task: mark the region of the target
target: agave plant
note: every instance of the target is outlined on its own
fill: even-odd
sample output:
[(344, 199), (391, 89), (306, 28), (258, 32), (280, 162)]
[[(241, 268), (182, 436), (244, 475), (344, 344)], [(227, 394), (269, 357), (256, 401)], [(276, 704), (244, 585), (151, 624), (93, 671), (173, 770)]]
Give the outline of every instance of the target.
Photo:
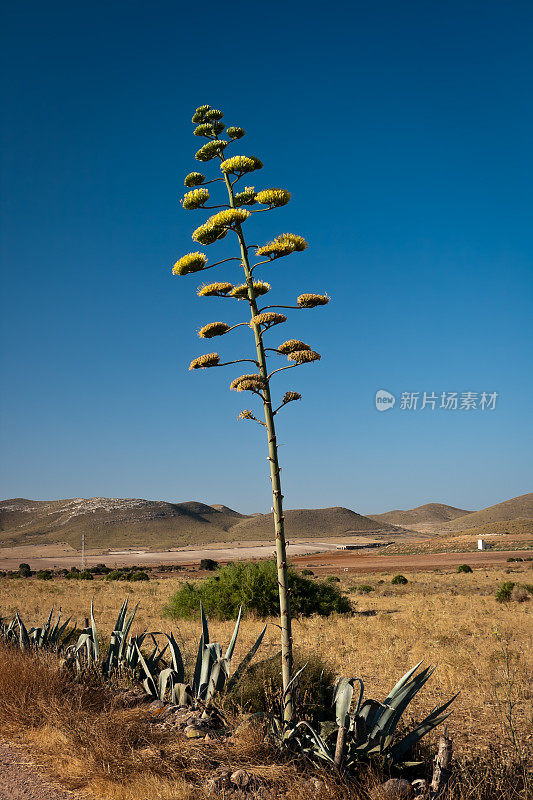
[[(427, 667), (415, 675), (422, 661), (402, 677), (382, 702), (370, 699), (363, 701), (364, 685), (361, 679), (338, 678), (335, 686), (333, 701), (335, 720), (321, 721), (315, 729), (306, 719), (296, 722), (290, 729), (284, 728), (281, 718), (272, 720), (272, 731), (277, 742), (282, 746), (297, 750), (308, 759), (316, 763), (326, 763), (350, 771), (360, 762), (378, 758), (389, 766), (403, 767), (419, 765), (415, 762), (405, 761), (405, 756), (424, 736), (449, 716), (448, 708), (457, 695), (431, 711), (428, 716), (406, 733), (397, 736), (397, 727), (408, 705), (433, 674), (435, 667)], [(293, 680), (299, 677), (300, 671)]]
[(66, 647), (67, 643), (75, 632), (75, 627), (64, 635), (70, 621), (71, 617), (61, 624), (61, 610), (59, 610), (57, 619), (53, 622), (54, 608), (53, 606), (46, 621), (41, 627), (32, 627), (28, 629), (17, 612), (9, 623), (1, 620), (0, 634), (7, 643), (18, 644), (21, 650), (40, 649), (52, 649), (58, 652)]
[[(279, 598), (282, 662), (282, 678), (285, 702), (284, 719), (289, 723), (293, 716), (293, 697), (290, 690), (293, 668), (291, 617), (282, 491), (275, 418), (287, 405), (301, 399), (301, 394), (291, 389), (279, 395), (276, 385), (280, 372), (318, 362), (322, 356), (301, 339), (291, 338), (274, 345), (270, 340), (272, 329), (287, 322), (286, 309), (304, 310), (328, 305), (328, 294), (305, 292), (289, 303), (273, 304), (262, 298), (272, 290), (271, 283), (259, 278), (259, 273), (279, 259), (306, 250), (309, 244), (301, 235), (283, 232), (264, 244), (248, 244), (244, 229), (259, 214), (268, 213), (287, 205), (291, 198), (290, 192), (281, 188), (256, 189), (252, 186), (244, 186), (239, 182), (264, 167), (260, 159), (249, 155), (229, 155), (232, 145), (246, 136), (243, 128), (232, 125), (226, 128), (227, 140), (219, 137), (225, 127), (222, 111), (203, 104), (193, 114), (194, 135), (207, 140), (194, 155), (201, 163), (219, 160), (219, 168), (209, 180), (202, 172), (191, 172), (183, 179), (188, 190), (181, 201), (183, 208), (191, 211), (218, 210), (192, 232), (192, 240), (203, 248), (227, 238), (228, 232), (236, 244), (235, 254), (210, 263), (207, 254), (202, 251), (189, 252), (179, 258), (173, 266), (173, 275), (182, 276), (203, 272), (222, 264), (238, 266), (237, 278), (230, 282), (225, 278), (197, 287), (198, 297), (223, 299), (232, 316), (232, 306), (248, 306), (247, 314), (236, 321), (213, 321), (203, 325), (198, 332), (200, 339), (209, 339), (247, 328), (251, 335), (249, 357), (222, 361), (218, 352), (205, 353), (191, 360), (189, 370), (201, 370), (244, 363), (248, 373), (235, 377), (230, 384), (230, 390), (248, 393), (260, 403), (265, 420), (258, 419), (250, 408), (243, 409), (237, 418), (257, 423), (265, 428), (268, 445)], [(210, 196), (210, 190), (221, 182), (226, 188), (225, 197)], [(282, 366), (276, 366), (279, 356), (285, 359)]]
[[(247, 668), (260, 645), (266, 632), (266, 624), (254, 644), (240, 663), (234, 673), (230, 675), (231, 662), (238, 637), (242, 613), (242, 608), (239, 612), (233, 634), (224, 655), (220, 643), (210, 643), (208, 620), (201, 605), (200, 609), (202, 628), (194, 670), (190, 682), (186, 681), (184, 661), (178, 643), (172, 634), (158, 633), (169, 640), (163, 651), (158, 648), (148, 657), (143, 656), (140, 648), (143, 638), (139, 637), (134, 643), (138, 660), (144, 674), (143, 685), (147, 693), (160, 700), (168, 699), (173, 703), (182, 705), (199, 703), (209, 705), (216, 693), (231, 690), (238, 682)], [(168, 647), (172, 663), (157, 674), (156, 667)]]

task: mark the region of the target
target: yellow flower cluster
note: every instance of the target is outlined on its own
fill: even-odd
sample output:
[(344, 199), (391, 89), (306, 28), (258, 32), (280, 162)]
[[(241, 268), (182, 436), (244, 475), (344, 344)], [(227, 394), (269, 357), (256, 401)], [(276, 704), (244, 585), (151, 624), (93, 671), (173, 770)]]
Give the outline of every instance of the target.
[(251, 410), (247, 409), (245, 409), (241, 412), (240, 412), (237, 418), (243, 420), (254, 420), (256, 419)]
[(200, 297), (214, 296), (225, 295), (233, 288), (233, 284), (226, 282), (214, 282), (216, 283), (207, 284), (202, 286), (198, 288), (197, 292), (197, 296)]
[(308, 350), (312, 349), (308, 345), (301, 341), (296, 339), (292, 339), (284, 342), (277, 348), (278, 352), (285, 355), (296, 351)]
[(222, 335), (226, 333), (230, 330), (230, 326), (225, 323), (221, 322), (214, 322), (206, 325), (199, 330), (198, 334), (200, 338), (211, 338)]
[(223, 116), (223, 112), (217, 109), (208, 109), (204, 114), (204, 120), (215, 121), (221, 120)]
[(255, 316), (251, 318), (250, 327), (263, 324), (268, 328), (274, 325), (282, 323), (286, 321), (287, 317), (281, 313), (275, 312), (265, 312)]
[(181, 202), (182, 202), (183, 208), (190, 210), (194, 210), (202, 207), (205, 202), (209, 199), (210, 195), (208, 190), (204, 188), (198, 188), (200, 189), (195, 189), (185, 194)]
[(328, 304), (330, 299), (328, 295), (322, 295), (309, 293), (300, 295), (297, 299), (297, 305), (302, 308), (313, 308), (317, 306), (324, 305)]
[(230, 385), (230, 389), (236, 391), (260, 391), (263, 387), (263, 382), (261, 376), (257, 374), (247, 374), (234, 379)]
[(223, 161), (220, 166), (222, 171), (227, 174), (231, 174), (240, 175), (254, 171), (263, 167), (262, 162), (257, 158), (253, 156), (250, 157), (237, 155)]
[(220, 357), (218, 353), (212, 353), (203, 355), (195, 359), (190, 363), (189, 370), (204, 368), (213, 367), (218, 365), (220, 361)]
[(301, 395), (300, 393), (293, 391), (287, 391), (284, 395), (283, 399), (283, 403), (285, 404), (293, 401), (300, 400), (302, 396)]
[(202, 122), (204, 118), (206, 112), (211, 108), (210, 105), (203, 105), (198, 107), (195, 112), (192, 118), (192, 122), (196, 124)]
[(172, 274), (181, 276), (202, 270), (205, 266), (208, 259), (206, 255), (200, 252), (193, 252), (186, 255), (177, 260), (173, 266)]
[(189, 188), (202, 184), (205, 180), (205, 176), (198, 172), (191, 172), (185, 177), (184, 181), (184, 185)]
[[(257, 297), (265, 294), (271, 289), (271, 285), (263, 281), (254, 281), (253, 284), (254, 295)], [(238, 286), (235, 286), (230, 293), (231, 296), (240, 299), (248, 299), (248, 288), (247, 284), (242, 284)]]
[(256, 194), (256, 198), (257, 202), (264, 205), (267, 205), (271, 208), (280, 207), (285, 205), (290, 201), (291, 195), (287, 190), (276, 188), (262, 190)]
[(238, 139), (242, 138), (245, 134), (245, 130), (243, 128), (236, 126), (230, 126), (227, 130), (227, 134), (233, 139)]
[(207, 142), (199, 149), (195, 155), (196, 160), (204, 162), (212, 159), (218, 155), (222, 155), (224, 149), (230, 143), (224, 140), (212, 140)]
[(278, 235), (272, 242), (257, 248), (256, 253), (259, 256), (268, 255), (271, 260), (288, 255), (296, 251), (304, 251), (308, 246), (306, 240), (301, 236), (289, 233)]
[(254, 205), (256, 202), (256, 195), (254, 187), (246, 187), (243, 191), (235, 194), (234, 200), (235, 205), (239, 207), (243, 205)]
[(223, 238), (234, 225), (239, 224), (246, 220), (250, 215), (249, 211), (245, 209), (226, 209), (212, 216), (201, 226), (194, 231), (192, 235), (192, 239), (202, 244), (210, 244), (219, 239)]
[(213, 126), (209, 123), (202, 123), (197, 126), (193, 132), (193, 135), (198, 136), (208, 136), (213, 134)]
[(297, 364), (301, 364), (315, 361), (321, 358), (320, 354), (314, 351), (310, 350), (300, 350), (288, 354), (287, 356), (288, 360), (296, 362)]

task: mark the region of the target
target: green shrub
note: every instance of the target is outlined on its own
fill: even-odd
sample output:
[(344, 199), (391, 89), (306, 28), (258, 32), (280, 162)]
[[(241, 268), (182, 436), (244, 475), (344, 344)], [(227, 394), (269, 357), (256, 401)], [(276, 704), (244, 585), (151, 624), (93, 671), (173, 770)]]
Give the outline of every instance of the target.
[(327, 582), (334, 583), (340, 582), (340, 578), (339, 577), (334, 575), (331, 575), (326, 578), (326, 580)]
[(367, 594), (375, 590), (373, 586), (364, 584), (356, 586), (356, 591), (362, 594)]
[(32, 572), (29, 565), (26, 563), (22, 563), (20, 564), (19, 565), (18, 576), (21, 577), (26, 578), (31, 576)]
[(53, 576), (52, 577), (52, 572), (49, 570), (41, 570), (36, 573), (36, 578), (43, 580), (51, 580)]
[(473, 571), (471, 567), (467, 564), (459, 564), (457, 568), (457, 573), (472, 573)]
[[(281, 653), (250, 666), (232, 691), (226, 696), (225, 701), (232, 709), (252, 713), (272, 711), (272, 705), (281, 696)], [(323, 706), (331, 707), (336, 674), (331, 665), (324, 661), (315, 650), (301, 650), (297, 648), (294, 651), (294, 673), (305, 667), (298, 680), (298, 706), (300, 714), (308, 719), (314, 717)]]
[(391, 584), (396, 585), (404, 585), (408, 583), (408, 581), (406, 577), (400, 574), (398, 574), (393, 577), (391, 581)]
[[(264, 562), (239, 562), (228, 564), (221, 568), (218, 575), (205, 581), (183, 584), (170, 600), (164, 610), (165, 615), (174, 618), (196, 616), (201, 602), (207, 614), (223, 619), (235, 619), (241, 605), (244, 613), (251, 613), (261, 617), (273, 616), (279, 613), (278, 582), (276, 564), (274, 560)], [(337, 588), (326, 582), (312, 581), (289, 568), (289, 586), (291, 594), (291, 608), (294, 615), (308, 616), (314, 614), (326, 616), (332, 613), (348, 613), (352, 611), (351, 603)]]
[(78, 574), (80, 575), (78, 576), (80, 580), (93, 580), (93, 576), (91, 572), (87, 570), (84, 570)]
[(139, 570), (130, 574), (128, 579), (131, 581), (148, 581), (149, 577), (147, 573), (143, 571)]
[(202, 570), (213, 571), (219, 569), (219, 564), (216, 560), (208, 558), (203, 558), (200, 562), (199, 568)]
[(315, 573), (311, 570), (307, 568), (305, 568), (301, 570), (301, 575), (306, 576), (313, 576), (314, 574)]
[(495, 598), (498, 602), (506, 602), (511, 600), (511, 595), (516, 583), (509, 581), (501, 583), (496, 593)]
[(122, 576), (122, 572), (118, 570), (112, 570), (106, 575), (105, 579), (108, 580), (112, 581), (119, 580)]
[(107, 574), (112, 570), (104, 564), (103, 563), (99, 563), (89, 568), (89, 570), (93, 575), (96, 574)]

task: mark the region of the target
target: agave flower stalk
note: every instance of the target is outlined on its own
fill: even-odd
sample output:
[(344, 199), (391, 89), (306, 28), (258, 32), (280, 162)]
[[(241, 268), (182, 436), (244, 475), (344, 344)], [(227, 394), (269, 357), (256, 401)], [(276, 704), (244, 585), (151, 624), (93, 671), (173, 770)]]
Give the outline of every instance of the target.
[[(181, 275), (202, 271), (231, 260), (238, 261), (244, 273), (245, 283), (236, 286), (226, 281), (204, 285), (198, 289), (198, 296), (249, 301), (250, 322), (232, 325), (218, 321), (203, 326), (198, 333), (202, 339), (223, 335), (236, 328), (249, 327), (254, 336), (255, 357), (222, 363), (218, 353), (210, 353), (197, 357), (191, 362), (190, 369), (201, 369), (251, 361), (258, 371), (235, 378), (229, 387), (236, 391), (249, 391), (263, 403), (264, 423), (247, 408), (241, 412), (238, 418), (254, 421), (266, 428), (273, 503), (272, 507), (275, 535), (281, 630), (284, 718), (286, 723), (292, 721), (294, 712), (292, 671), (293, 667), (291, 620), (281, 480), (274, 416), (288, 403), (301, 399), (301, 395), (294, 390), (287, 391), (276, 407), (270, 382), (275, 373), (319, 360), (321, 356), (308, 345), (294, 338), (274, 347), (266, 347), (264, 339), (266, 332), (286, 322), (286, 317), (279, 308), (304, 309), (327, 304), (330, 298), (325, 294), (304, 293), (297, 298), (296, 305), (258, 307), (258, 298), (270, 291), (270, 284), (254, 278), (254, 272), (258, 267), (307, 248), (307, 243), (303, 237), (290, 233), (280, 234), (264, 245), (248, 245), (242, 227), (254, 214), (273, 210), (287, 204), (291, 194), (284, 189), (274, 188), (255, 191), (254, 187), (247, 186), (241, 191), (236, 191), (236, 186), (243, 177), (262, 168), (262, 162), (255, 156), (234, 155), (228, 157), (227, 148), (246, 134), (241, 127), (232, 126), (226, 129), (227, 139), (218, 138), (224, 129), (222, 112), (207, 105), (197, 109), (192, 119), (197, 126), (193, 134), (208, 140), (194, 156), (200, 162), (219, 159), (221, 175), (207, 182), (203, 173), (193, 172), (186, 176), (184, 183), (188, 188), (223, 182), (227, 192), (227, 204), (205, 206), (211, 195), (206, 189), (195, 189), (185, 194), (181, 204), (188, 210), (223, 208), (194, 230), (192, 237), (197, 244), (210, 245), (232, 232), (236, 237), (241, 255), (208, 265), (207, 255), (199, 251), (183, 255), (174, 265), (172, 274)], [(289, 363), (269, 371), (267, 359), (284, 355)]]

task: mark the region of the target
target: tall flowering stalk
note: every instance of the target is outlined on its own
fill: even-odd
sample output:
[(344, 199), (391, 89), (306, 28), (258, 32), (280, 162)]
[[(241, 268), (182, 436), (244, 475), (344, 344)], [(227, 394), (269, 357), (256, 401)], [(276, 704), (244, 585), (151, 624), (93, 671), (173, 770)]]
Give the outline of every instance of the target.
[[(297, 391), (287, 390), (277, 405), (272, 399), (271, 380), (275, 373), (320, 360), (320, 355), (301, 340), (290, 339), (274, 347), (266, 347), (264, 340), (265, 334), (273, 328), (286, 322), (286, 317), (279, 309), (307, 309), (328, 304), (328, 295), (307, 293), (299, 295), (295, 305), (258, 307), (258, 299), (270, 291), (270, 284), (254, 278), (255, 269), (280, 258), (305, 250), (308, 246), (304, 238), (292, 233), (282, 233), (264, 245), (247, 245), (242, 226), (255, 214), (284, 206), (290, 201), (290, 193), (283, 189), (273, 188), (256, 191), (253, 186), (237, 187), (243, 177), (262, 168), (263, 164), (256, 156), (236, 155), (228, 156), (226, 149), (246, 134), (242, 128), (233, 126), (226, 129), (227, 140), (219, 137), (225, 128), (222, 111), (204, 105), (198, 108), (191, 119), (195, 126), (194, 135), (207, 140), (194, 156), (201, 163), (219, 159), (220, 175), (209, 180), (201, 172), (192, 172), (185, 177), (185, 185), (189, 190), (180, 201), (186, 210), (219, 209), (192, 233), (192, 240), (202, 246), (210, 245), (232, 233), (237, 237), (241, 256), (230, 257), (209, 265), (207, 255), (198, 251), (185, 254), (173, 265), (173, 274), (181, 276), (191, 273), (202, 272), (225, 262), (238, 261), (244, 273), (245, 283), (235, 285), (227, 281), (205, 284), (197, 289), (198, 297), (213, 297), (248, 301), (251, 320), (233, 325), (218, 321), (207, 324), (198, 331), (200, 338), (210, 339), (242, 326), (248, 326), (253, 333), (255, 344), (255, 357), (223, 362), (217, 352), (202, 355), (192, 361), (188, 369), (194, 370), (247, 362), (255, 365), (256, 371), (241, 375), (231, 382), (230, 390), (251, 392), (263, 403), (264, 423), (247, 408), (238, 415), (240, 419), (253, 421), (266, 427), (272, 488), (281, 627), (282, 661), (282, 678), (284, 693), (284, 720), (289, 723), (293, 718), (294, 710), (291, 683), (293, 663), (291, 621), (281, 481), (274, 418), (285, 405), (302, 398)], [(209, 205), (210, 193), (205, 185), (223, 181), (227, 191), (228, 203)], [(270, 370), (266, 360), (277, 356), (285, 356), (290, 364)]]

